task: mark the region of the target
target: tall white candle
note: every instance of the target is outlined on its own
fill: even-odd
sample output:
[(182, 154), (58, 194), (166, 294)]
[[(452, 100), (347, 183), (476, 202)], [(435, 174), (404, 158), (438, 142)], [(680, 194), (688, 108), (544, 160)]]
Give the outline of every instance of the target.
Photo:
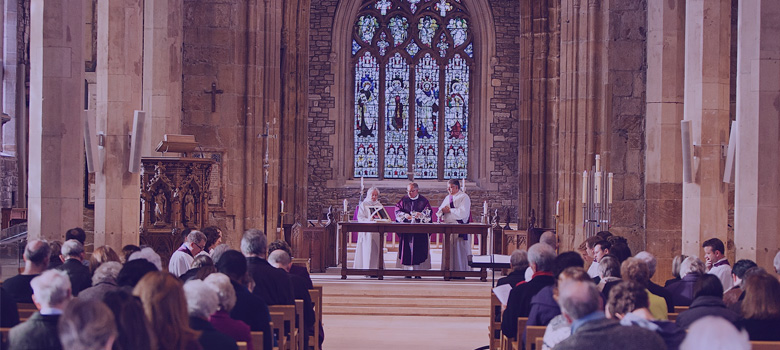
[(610, 172), (608, 175), (608, 203), (611, 204), (612, 204), (613, 198), (613, 173)]
[(463, 178), (461, 184), (460, 190), (463, 191), (465, 191), (466, 180), (467, 179)]
[(487, 201), (484, 201), (483, 204), (483, 215), (487, 215), (488, 207)]
[(363, 191), (364, 187), (364, 178), (361, 174), (361, 182), (360, 186), (361, 188), (361, 192)]
[(346, 212), (347, 212), (348, 208), (348, 203), (347, 199), (344, 199), (343, 202), (343, 211)]
[(582, 186), (582, 203), (585, 204), (587, 203), (588, 180), (588, 176), (587, 171), (583, 171)]
[(555, 216), (559, 216), (559, 207), (560, 201), (556, 201), (555, 214)]
[(601, 161), (600, 160), (600, 156), (601, 155), (597, 154), (595, 156), (595, 170), (597, 173), (601, 171), (600, 166)]
[(595, 196), (594, 203), (601, 203), (601, 181), (602, 175), (600, 171), (596, 171), (594, 178)]
[(281, 203), (280, 212), (284, 212), (284, 202), (282, 199)]

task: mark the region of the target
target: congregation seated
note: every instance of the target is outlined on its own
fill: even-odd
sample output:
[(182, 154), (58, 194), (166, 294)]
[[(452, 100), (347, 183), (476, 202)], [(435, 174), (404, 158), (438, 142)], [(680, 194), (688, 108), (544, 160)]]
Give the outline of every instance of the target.
[(182, 282), (169, 272), (152, 271), (143, 276), (133, 290), (133, 294), (140, 298), (144, 307), (144, 311), (154, 333), (154, 337), (159, 349), (201, 349), (198, 339), (199, 334), (189, 326), (189, 322), (187, 310), (187, 303), (184, 293)]
[[(550, 231), (546, 231), (541, 235), (539, 239), (539, 243), (546, 244), (553, 248), (553, 251), (557, 253), (558, 249), (558, 241), (556, 236), (554, 232)], [(534, 268), (529, 266), (525, 271), (525, 281), (527, 282), (531, 280), (535, 272)]]
[(56, 350), (62, 348), (58, 335), (57, 326), (61, 314), (71, 300), (71, 282), (66, 272), (58, 270), (48, 270), (33, 279), (30, 283), (33, 290), (33, 299), (39, 311), (35, 312), (29, 319), (22, 323), (17, 325), (10, 330), (9, 337), (10, 349), (49, 349)]
[(235, 291), (228, 276), (224, 274), (216, 272), (209, 275), (203, 280), (207, 286), (211, 287), (217, 294), (219, 303), (217, 311), (209, 316), (209, 321), (216, 330), (229, 336), (235, 341), (247, 342), (247, 350), (251, 350), (255, 347), (252, 342), (251, 331), (250, 327), (242, 321), (231, 318), (230, 313), (233, 309), (236, 303), (236, 296)]
[(118, 334), (114, 343), (114, 350), (148, 349), (153, 349), (157, 348), (157, 343), (151, 325), (144, 312), (144, 308), (140, 299), (132, 295), (131, 292), (125, 289), (118, 290), (109, 292), (104, 295), (103, 301), (113, 313), (114, 319)]
[[(530, 310), (527, 325), (532, 326), (545, 326), (549, 323), (551, 319), (560, 314), (560, 309), (556, 301), (553, 296), (554, 285), (550, 285), (541, 289), (537, 294), (532, 297)], [(559, 276), (566, 268), (573, 267), (584, 268), (584, 262), (579, 253), (569, 251), (559, 255), (554, 259), (553, 276), (557, 282)]]
[(717, 277), (713, 275), (705, 274), (698, 279), (694, 285), (694, 299), (689, 309), (680, 313), (675, 322), (681, 327), (687, 329), (695, 321), (706, 316), (716, 316), (721, 317), (732, 323), (736, 322), (739, 317), (739, 315), (728, 309), (723, 300), (723, 294), (722, 285)]
[(743, 259), (736, 262), (733, 267), (731, 273), (732, 275), (733, 287), (723, 294), (723, 301), (728, 308), (736, 304), (744, 298), (744, 280), (747, 270), (757, 266), (755, 262), (745, 259)]
[[(306, 282), (307, 289), (313, 289), (314, 287), (310, 275), (308, 271), (305, 267), (297, 265), (291, 264), (288, 273), (292, 275), (296, 275), (302, 277)], [(292, 258), (293, 256), (291, 248), (287, 242), (280, 239), (272, 242), (268, 245), (268, 253), (270, 254), (274, 251), (280, 249), (284, 251)]]
[(681, 277), (680, 281), (674, 282), (664, 288), (672, 294), (672, 298), (675, 306), (690, 306), (693, 299), (693, 287), (698, 278), (705, 273), (705, 265), (701, 260), (694, 256), (689, 256), (681, 263), (680, 272)]
[[(552, 349), (555, 345), (564, 339), (568, 338), (571, 334), (571, 321), (567, 319), (564, 315), (560, 314), (551, 319), (547, 326), (543, 338), (543, 349), (546, 350)], [(565, 282), (570, 280), (575, 281), (588, 282), (592, 282), (591, 277), (583, 268), (575, 267), (570, 267), (563, 270), (559, 275), (553, 290), (553, 297), (557, 303), (559, 296), (559, 286)]]
[(287, 273), (270, 265), (266, 259), (267, 253), (267, 239), (265, 234), (261, 230), (255, 229), (249, 229), (244, 234), (241, 241), (241, 250), (247, 259), (247, 268), (250, 276), (256, 284), (254, 288), (253, 293), (265, 301), (267, 305), (295, 305), (292, 283)]
[(632, 281), (637, 283), (644, 288), (648, 296), (649, 304), (648, 308), (655, 319), (667, 321), (668, 319), (668, 314), (665, 299), (651, 293), (647, 288), (649, 281), (649, 270), (646, 263), (642, 260), (635, 258), (627, 258), (621, 265), (621, 275), (624, 281)]
[(93, 299), (85, 300), (77, 298), (68, 304), (59, 320), (59, 335), (60, 341), (64, 350), (98, 350), (111, 349), (118, 333), (114, 320), (114, 316), (111, 310), (102, 301)]
[(519, 284), (525, 282), (525, 272), (529, 266), (527, 252), (524, 250), (517, 249), (510, 255), (510, 264), (512, 271), (506, 276), (499, 279), (496, 285), (497, 286), (508, 284), (513, 288)]
[[(268, 257), (268, 261), (271, 265), (288, 273), (291, 282), (293, 287), (294, 298), (299, 299), (303, 301), (303, 315), (304, 323), (303, 328), (305, 336), (304, 339), (304, 348), (308, 348), (308, 335), (313, 335), (315, 317), (313, 304), (309, 292), (308, 284), (304, 278), (297, 275), (289, 274), (290, 267), (292, 264), (291, 258), (286, 251), (279, 249), (272, 252)], [(295, 327), (301, 327), (297, 323)]]
[(646, 251), (642, 251), (637, 253), (635, 257), (645, 262), (647, 265), (649, 272), (649, 278), (647, 285), (647, 290), (651, 293), (664, 299), (666, 304), (668, 313), (674, 313), (674, 305), (671, 293), (659, 285), (653, 282), (652, 278), (655, 274), (657, 266), (657, 260), (654, 255)]
[(56, 268), (67, 273), (71, 281), (72, 291), (73, 296), (77, 296), (83, 290), (91, 286), (91, 274), (89, 268), (83, 265), (84, 255), (84, 247), (80, 242), (74, 239), (64, 242), (61, 249), (61, 259), (64, 263)]
[(122, 268), (120, 262), (110, 261), (109, 262), (101, 263), (92, 276), (92, 286), (84, 290), (79, 294), (79, 298), (84, 300), (89, 299), (102, 300), (105, 294), (118, 289), (117, 282), (117, 277)]
[(601, 308), (601, 298), (595, 284), (591, 281), (565, 281), (559, 288), (559, 297), (558, 301), (563, 315), (572, 322), (572, 332), (570, 336), (560, 342), (555, 346), (555, 350), (577, 350), (582, 349), (621, 350), (625, 349), (640, 350), (648, 349), (649, 350), (666, 349), (666, 345), (661, 337), (654, 332), (634, 325), (624, 326), (612, 319), (607, 319)]
[(749, 275), (745, 283), (745, 297), (741, 306), (742, 311), (741, 318), (736, 324), (738, 328), (746, 330), (748, 333), (751, 341), (780, 341), (780, 299), (780, 283), (775, 276), (773, 276), (766, 272)]
[(601, 260), (599, 264), (599, 275), (597, 287), (602, 294), (603, 295), (609, 295), (610, 289), (617, 284), (622, 281), (620, 271), (620, 263), (616, 257), (611, 255), (606, 255)]
[(30, 285), (31, 280), (39, 275), (46, 270), (50, 260), (51, 249), (48, 243), (44, 240), (30, 240), (26, 246), (23, 255), (25, 266), (22, 273), (13, 277), (6, 279), (3, 283), (3, 287), (15, 303), (33, 303), (32, 297), (33, 291)]
[(632, 281), (623, 281), (611, 289), (605, 311), (607, 318), (618, 319), (621, 325), (628, 326), (638, 326), (656, 332), (664, 341), (668, 350), (677, 350), (684, 339), (686, 335), (685, 331), (673, 322), (658, 320), (653, 316), (649, 309), (649, 295), (645, 287), (639, 283)]
[(219, 307), (219, 298), (216, 291), (210, 287), (204, 282), (198, 279), (193, 279), (186, 282), (183, 287), (186, 298), (190, 327), (194, 330), (200, 332), (198, 339), (203, 349), (237, 349), (236, 341), (229, 336), (219, 331), (209, 322), (209, 318), (216, 312)]
[(688, 330), (688, 334), (680, 347), (680, 350), (697, 350), (701, 349), (720, 350), (751, 350), (751, 345), (746, 332), (740, 331), (731, 323), (721, 317), (711, 316), (706, 316), (692, 323)]
[(531, 281), (521, 284), (513, 288), (510, 294), (507, 302), (507, 306), (502, 316), (502, 320), (501, 329), (503, 334), (510, 338), (515, 338), (517, 329), (517, 317), (526, 317), (530, 314), (531, 300), (541, 289), (554, 283), (555, 279), (552, 275), (553, 264), (556, 255), (552, 247), (543, 243), (537, 243), (532, 245), (528, 252), (529, 263), (535, 272)]
[(250, 326), (251, 331), (258, 331), (263, 332), (264, 338), (263, 349), (272, 349), (273, 343), (270, 325), (270, 313), (267, 304), (259, 297), (251, 292), (247, 287), (250, 278), (247, 271), (247, 260), (243, 254), (235, 250), (228, 250), (222, 254), (216, 262), (216, 266), (219, 272), (224, 274), (230, 278), (230, 282), (234, 289), (236, 297), (235, 305), (230, 312), (230, 317), (236, 320), (240, 320)]

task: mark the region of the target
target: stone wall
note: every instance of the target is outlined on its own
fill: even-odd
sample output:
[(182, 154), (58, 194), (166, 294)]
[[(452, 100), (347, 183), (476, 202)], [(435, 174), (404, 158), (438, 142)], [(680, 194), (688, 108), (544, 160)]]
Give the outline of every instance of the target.
[[(495, 27), (495, 56), (482, 64), (490, 65), (490, 74), (487, 78), (494, 91), (491, 98), (483, 103), (488, 103), (490, 114), (476, 117), (489, 118), (487, 140), (473, 147), (489, 147), (489, 156), (494, 165), (489, 171), (487, 179), (494, 190), (485, 190), (467, 185), (466, 191), (471, 197), (474, 204), (474, 215), (478, 214), (477, 205), (488, 199), (491, 210), (499, 208), (502, 218), (506, 218), (506, 210), (511, 211), (514, 223), (517, 217), (518, 178), (517, 174), (519, 58), (519, 10), (514, 2), (503, 0), (489, 2)], [(334, 94), (334, 75), (351, 73), (338, 72), (331, 55), (334, 38), (333, 28), (338, 1), (326, 0), (312, 3), (310, 27), (309, 111), (308, 208), (308, 218), (315, 218), (330, 206), (340, 210), (344, 198), (349, 199), (351, 209), (358, 203), (359, 191), (354, 185), (340, 188), (328, 187), (336, 178), (334, 155), (342, 151), (335, 146), (336, 138), (345, 137), (336, 127), (337, 123), (329, 116), (338, 98)], [(420, 181), (422, 191), (437, 206), (446, 193), (446, 183), (442, 181)], [(386, 204), (394, 203), (405, 193), (404, 182), (393, 181), (379, 188), (383, 192), (379, 200)], [(472, 18), (488, 14), (471, 11)], [(464, 1), (468, 8), (470, 2)]]

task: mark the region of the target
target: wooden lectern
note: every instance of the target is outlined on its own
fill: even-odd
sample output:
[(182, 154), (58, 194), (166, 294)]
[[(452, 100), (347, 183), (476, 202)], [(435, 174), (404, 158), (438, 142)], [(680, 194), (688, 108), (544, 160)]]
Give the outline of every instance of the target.
[(152, 247), (162, 258), (163, 266), (167, 266), (169, 257), (183, 241), (182, 232), (185, 228), (199, 229), (207, 225), (209, 210), (208, 204), (211, 167), (214, 161), (210, 159), (186, 157), (199, 147), (193, 135), (165, 135), (164, 140), (157, 147), (158, 152), (166, 152), (183, 153), (182, 157), (142, 157), (141, 182), (141, 204), (142, 208), (140, 238), (140, 244)]

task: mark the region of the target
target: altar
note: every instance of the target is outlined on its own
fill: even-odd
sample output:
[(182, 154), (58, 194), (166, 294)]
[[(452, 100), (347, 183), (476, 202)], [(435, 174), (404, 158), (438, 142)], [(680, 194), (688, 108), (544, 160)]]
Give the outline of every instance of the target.
[[(452, 247), (447, 236), (457, 234), (480, 235), (480, 242), (487, 242), (488, 235), (491, 225), (474, 223), (466, 224), (418, 223), (376, 222), (361, 222), (345, 221), (338, 223), (341, 229), (340, 248), (342, 267), (342, 279), (346, 279), (348, 275), (376, 275), (380, 281), (385, 276), (442, 276), (445, 280), (449, 280), (453, 277), (480, 277), (480, 281), (486, 281), (487, 274), (485, 268), (473, 271), (450, 271), (450, 256)], [(385, 233), (418, 233), (441, 234), (445, 236), (442, 254), (442, 270), (415, 270), (385, 269), (384, 262), (384, 247), (386, 243)], [(379, 232), (381, 245), (379, 251), (379, 264), (378, 269), (355, 269), (347, 267), (347, 247), (349, 232)], [(487, 254), (487, 244), (480, 244), (481, 255)]]

